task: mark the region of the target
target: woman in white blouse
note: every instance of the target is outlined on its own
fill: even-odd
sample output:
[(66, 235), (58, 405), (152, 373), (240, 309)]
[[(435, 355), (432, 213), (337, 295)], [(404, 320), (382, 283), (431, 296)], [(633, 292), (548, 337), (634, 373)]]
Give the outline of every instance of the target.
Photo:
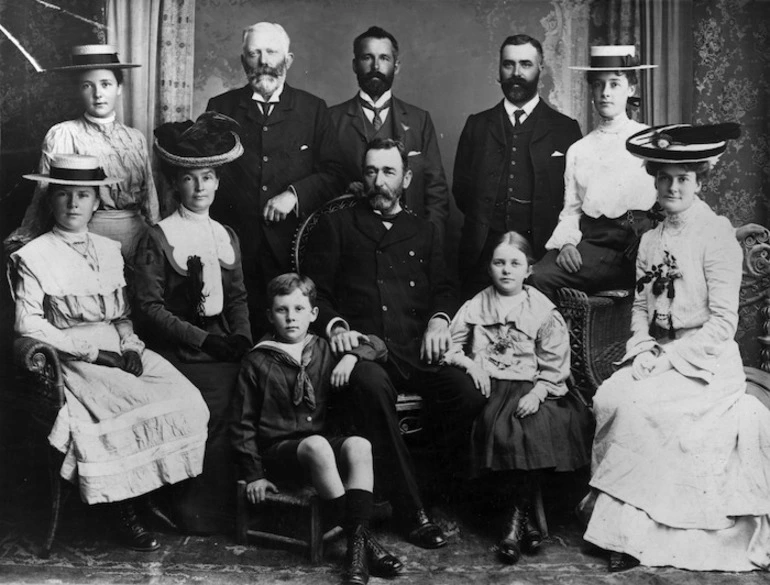
[(633, 99), (638, 83), (638, 71), (652, 66), (638, 64), (634, 46), (591, 46), (591, 66), (571, 68), (586, 70), (594, 106), (600, 117), (599, 125), (590, 133), (570, 147), (566, 155), (564, 205), (556, 228), (546, 244), (547, 254), (535, 265), (528, 283), (553, 299), (560, 287), (575, 288), (589, 293), (610, 288), (629, 288), (633, 285), (635, 256), (639, 235), (651, 226), (645, 212), (655, 203), (655, 193), (641, 162), (626, 151), (625, 142), (629, 136), (647, 127), (629, 118), (626, 105)]
[(736, 124), (713, 127), (667, 126), (645, 130), (629, 139), (629, 151), (648, 160), (647, 169), (654, 178), (665, 220), (642, 237), (636, 266), (637, 284), (632, 316), (632, 335), (627, 344), (623, 367), (600, 386), (594, 398), (596, 432), (593, 445), (591, 493), (586, 500), (587, 508), (594, 502), (593, 513), (583, 538), (610, 552), (609, 571), (619, 571), (638, 565), (676, 567), (691, 570), (746, 571), (770, 567), (770, 411), (755, 398), (746, 394), (746, 380), (735, 336), (742, 269), (742, 253), (729, 220), (716, 214), (698, 197), (709, 171), (709, 160), (725, 150), (726, 138), (738, 136)]
[(117, 536), (126, 547), (141, 551), (155, 551), (160, 545), (154, 535), (144, 527), (134, 506), (135, 499), (161, 487), (201, 474), (209, 413), (199, 391), (167, 361), (147, 348), (134, 332), (125, 291), (123, 263), (118, 242), (90, 233), (87, 226), (99, 204), (97, 188), (113, 184), (116, 179), (106, 178), (95, 156), (52, 155), (49, 174), (24, 175), (47, 184), (45, 200), (53, 215), (54, 227), (11, 255), (16, 334), (35, 338), (53, 346), (61, 355), (66, 399), (49, 436), (50, 444), (64, 454), (61, 477), (78, 484), (82, 499), (89, 504), (114, 503)]
[[(72, 65), (52, 70), (72, 74), (84, 109), (83, 116), (54, 125), (47, 133), (43, 141), (39, 170), (42, 175), (48, 172), (54, 154), (78, 154), (94, 156), (108, 175), (121, 179), (112, 184), (99, 187), (99, 209), (94, 213), (88, 231), (119, 241), (124, 260), (132, 265), (136, 245), (147, 224), (152, 225), (159, 220), (159, 206), (145, 137), (139, 130), (126, 126), (117, 120), (115, 108), (122, 91), (124, 79), (123, 70), (140, 65), (119, 62), (115, 48), (108, 45), (83, 45), (72, 48)], [(50, 218), (45, 196), (46, 183), (39, 183), (21, 225), (9, 238), (10, 242), (25, 243), (50, 228)]]

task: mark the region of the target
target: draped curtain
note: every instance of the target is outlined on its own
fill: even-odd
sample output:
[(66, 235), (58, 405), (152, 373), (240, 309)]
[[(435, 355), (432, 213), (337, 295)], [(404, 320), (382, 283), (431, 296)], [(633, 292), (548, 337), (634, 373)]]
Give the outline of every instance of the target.
[[(182, 121), (191, 118), (193, 91), (195, 0), (107, 0), (108, 42), (115, 45), (123, 62), (140, 63), (142, 67), (128, 71), (119, 112), (124, 123), (143, 132), (151, 148), (154, 127), (166, 122)], [(175, 206), (163, 179), (156, 171), (155, 176), (160, 198), (162, 216), (168, 215)]]

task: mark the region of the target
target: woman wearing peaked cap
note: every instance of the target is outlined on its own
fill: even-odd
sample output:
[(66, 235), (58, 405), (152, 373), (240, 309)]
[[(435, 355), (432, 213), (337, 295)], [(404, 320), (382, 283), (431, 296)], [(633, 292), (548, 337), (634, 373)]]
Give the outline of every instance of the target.
[(199, 391), (163, 358), (148, 349), (134, 331), (129, 315), (120, 245), (115, 241), (88, 232), (88, 224), (99, 205), (98, 189), (118, 182), (119, 178), (106, 178), (95, 157), (52, 154), (49, 173), (24, 176), (45, 183), (44, 202), (52, 213), (55, 226), (11, 255), (11, 278), (16, 311), (15, 333), (47, 342), (63, 355), (62, 363), (66, 400), (48, 437), (52, 446), (65, 454), (61, 476), (79, 486), (81, 497), (87, 504), (112, 503), (118, 537), (125, 546), (140, 551), (153, 551), (161, 546), (137, 516), (136, 499), (165, 485), (176, 483), (201, 474), (209, 413)]
[(711, 166), (726, 148), (726, 140), (740, 135), (737, 123), (712, 126), (669, 125), (644, 130), (628, 138), (628, 152), (645, 160), (648, 173), (652, 174), (665, 220), (642, 237), (636, 267), (636, 288), (631, 329), (622, 368), (600, 386), (593, 400), (597, 426), (593, 446), (591, 492), (584, 502), (588, 508), (595, 503), (584, 539), (610, 551), (609, 571), (621, 571), (640, 563), (649, 566), (671, 566), (692, 570), (746, 571), (770, 568), (770, 412), (755, 398), (745, 393), (746, 381), (735, 336), (742, 269), (742, 253), (729, 220), (715, 214), (699, 196)]
[(173, 501), (177, 519), (182, 528), (195, 533), (226, 532), (232, 527), (235, 477), (227, 431), (229, 425), (230, 405), (241, 358), (252, 345), (239, 243), (234, 231), (209, 218), (209, 210), (219, 186), (219, 168), (241, 156), (243, 149), (237, 133), (238, 123), (228, 117), (211, 111), (201, 115), (196, 122), (166, 123), (155, 129), (155, 149), (161, 161), (163, 170), (175, 190), (178, 206), (175, 212), (148, 230), (140, 242), (135, 260), (136, 316), (154, 343), (153, 348), (170, 361), (199, 388), (211, 412), (203, 476), (179, 487)]
[[(115, 109), (123, 88), (125, 69), (139, 67), (138, 64), (120, 62), (114, 47), (107, 45), (83, 45), (72, 48), (72, 64), (50, 70), (70, 74), (77, 92), (81, 99), (84, 112), (80, 117), (57, 124), (48, 131), (43, 141), (39, 172), (48, 173), (53, 153), (62, 154), (70, 153), (94, 156), (109, 175), (121, 178), (112, 185), (99, 187), (100, 205), (92, 219), (88, 230), (120, 242), (124, 259), (129, 265), (133, 263), (133, 255), (138, 239), (148, 224), (152, 225), (159, 220), (158, 198), (151, 170), (146, 140), (140, 131), (126, 126), (117, 120)], [(39, 183), (21, 225), (9, 238), (9, 242), (25, 243), (47, 230), (49, 217), (44, 195), (46, 183)]]
[(633, 45), (591, 46), (590, 66), (570, 68), (586, 71), (593, 104), (600, 121), (595, 129), (570, 147), (566, 154), (564, 205), (557, 225), (546, 245), (547, 253), (533, 268), (533, 273), (528, 282), (553, 300), (560, 287), (575, 288), (589, 293), (612, 288), (629, 288), (633, 285), (635, 256), (640, 234), (651, 226), (646, 213), (655, 203), (655, 190), (649, 182), (642, 163), (626, 151), (625, 142), (628, 137), (648, 127), (629, 118), (626, 111), (629, 104), (638, 105), (638, 98), (633, 97), (639, 82), (638, 73), (656, 66), (640, 64)]

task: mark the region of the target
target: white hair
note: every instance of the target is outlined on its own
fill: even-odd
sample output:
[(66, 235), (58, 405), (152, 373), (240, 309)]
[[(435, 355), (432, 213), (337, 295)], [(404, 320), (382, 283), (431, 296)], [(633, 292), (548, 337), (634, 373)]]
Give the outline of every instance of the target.
[(244, 49), (247, 37), (251, 34), (269, 31), (277, 33), (279, 37), (281, 37), (285, 43), (285, 52), (289, 54), (290, 44), (290, 37), (282, 26), (277, 23), (263, 22), (259, 22), (244, 29), (242, 39), (242, 50)]

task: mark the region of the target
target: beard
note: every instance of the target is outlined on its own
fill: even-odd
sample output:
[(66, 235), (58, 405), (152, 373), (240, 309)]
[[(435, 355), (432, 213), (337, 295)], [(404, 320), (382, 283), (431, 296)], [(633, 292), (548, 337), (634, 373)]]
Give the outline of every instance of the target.
[(522, 78), (514, 77), (504, 80), (500, 80), (501, 88), (505, 96), (510, 102), (520, 104), (525, 103), (534, 98), (538, 91), (539, 77), (539, 73), (534, 79), (530, 81)]
[(403, 192), (403, 188), (399, 186), (396, 190), (391, 190), (386, 187), (380, 187), (372, 186), (366, 189), (365, 194), (373, 210), (377, 210), (386, 215), (392, 213), (395, 207), (397, 206)]
[(284, 59), (274, 67), (267, 65), (262, 65), (255, 67), (246, 69), (246, 73), (249, 84), (255, 92), (267, 99), (276, 91), (280, 84), (285, 78), (288, 69), (286, 59)]
[(391, 88), (394, 80), (395, 72), (393, 71), (390, 75), (386, 75), (377, 71), (372, 71), (367, 74), (357, 73), (357, 78), (359, 86), (365, 93), (375, 100), (381, 96)]

